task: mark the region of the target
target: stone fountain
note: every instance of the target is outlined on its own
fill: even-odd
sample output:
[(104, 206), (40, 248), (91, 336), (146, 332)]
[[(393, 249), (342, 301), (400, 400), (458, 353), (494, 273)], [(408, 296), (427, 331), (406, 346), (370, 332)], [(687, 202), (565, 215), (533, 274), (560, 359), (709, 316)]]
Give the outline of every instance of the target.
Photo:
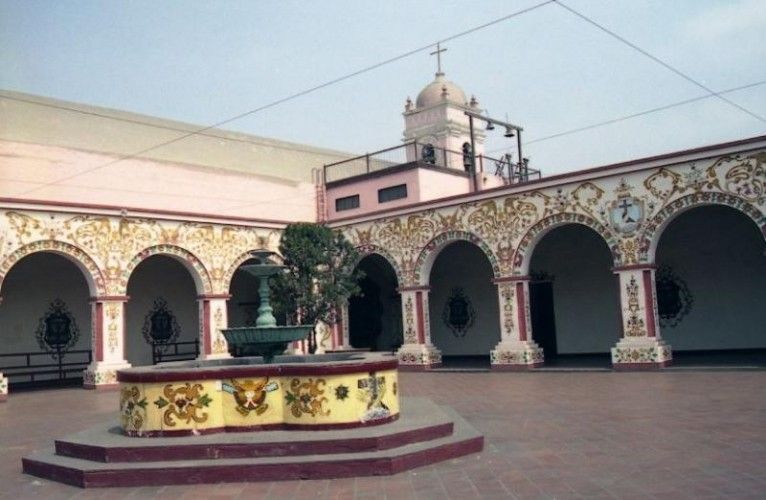
[(270, 292), (269, 279), (283, 270), (285, 266), (273, 263), (271, 259), (277, 253), (269, 250), (264, 249), (252, 251), (251, 255), (259, 262), (250, 265), (242, 266), (241, 270), (259, 279), (259, 290), (260, 304), (255, 327), (243, 327), (223, 329), (222, 333), (228, 342), (230, 354), (235, 357), (262, 356), (264, 363), (272, 363), (275, 355), (283, 353), (286, 347), (290, 342), (305, 339), (312, 329), (314, 325), (278, 326), (269, 301)]
[(453, 410), (422, 398), (401, 398), (397, 359), (390, 354), (351, 352), (301, 356), (281, 355), (288, 343), (305, 338), (313, 326), (277, 326), (269, 301), (269, 278), (280, 272), (282, 266), (270, 262), (274, 252), (259, 250), (252, 253), (259, 263), (243, 267), (245, 271), (259, 278), (260, 305), (256, 327), (223, 329), (234, 359), (202, 359), (118, 370), (117, 379), (120, 385), (118, 417), (56, 440), (52, 449), (38, 451), (22, 459), (23, 472), (81, 487), (145, 486), (296, 479), (314, 479), (393, 474), (416, 467), (481, 451), (484, 437)]

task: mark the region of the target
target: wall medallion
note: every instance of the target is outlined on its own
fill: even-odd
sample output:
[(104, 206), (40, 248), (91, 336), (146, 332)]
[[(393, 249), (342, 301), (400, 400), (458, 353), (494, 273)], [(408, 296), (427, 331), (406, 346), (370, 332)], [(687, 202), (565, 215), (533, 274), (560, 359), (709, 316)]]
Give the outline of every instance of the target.
[(40, 319), (35, 335), (37, 342), (41, 349), (48, 352), (55, 359), (59, 359), (63, 357), (64, 353), (76, 344), (79, 338), (79, 329), (74, 318), (62, 300), (58, 298), (51, 302), (48, 310)]
[(619, 233), (630, 233), (636, 230), (643, 219), (644, 215), (644, 202), (632, 196), (621, 196), (616, 201), (612, 202), (609, 211), (611, 224)]
[(162, 346), (174, 342), (179, 337), (181, 330), (174, 314), (170, 311), (164, 298), (160, 297), (155, 300), (152, 308), (145, 317), (142, 334), (147, 343), (154, 346)]
[(450, 296), (446, 303), (442, 314), (442, 318), (444, 322), (452, 331), (455, 336), (460, 338), (465, 337), (468, 330), (473, 324), (475, 317), (475, 310), (471, 302), (465, 294), (463, 288), (457, 287), (452, 289)]
[(672, 328), (678, 325), (682, 320), (691, 310), (693, 303), (693, 298), (686, 283), (668, 266), (660, 266), (656, 272), (656, 287), (659, 322), (661, 327), (668, 327)]

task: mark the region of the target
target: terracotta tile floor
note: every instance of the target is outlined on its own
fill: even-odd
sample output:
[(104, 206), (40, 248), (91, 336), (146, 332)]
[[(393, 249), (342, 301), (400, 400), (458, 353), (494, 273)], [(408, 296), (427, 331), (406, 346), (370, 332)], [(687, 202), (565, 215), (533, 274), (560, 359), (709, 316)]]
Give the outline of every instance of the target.
[(35, 448), (47, 447), (57, 437), (106, 419), (115, 412), (116, 393), (68, 389), (16, 394), (0, 407), (0, 498), (275, 498), (371, 498), (404, 499), (533, 498), (766, 498), (766, 371), (745, 372), (605, 373), (449, 373), (401, 374), (404, 395), (424, 396), (454, 407), (487, 437), (483, 453), (393, 476), (335, 480), (82, 490), (20, 474), (20, 457)]

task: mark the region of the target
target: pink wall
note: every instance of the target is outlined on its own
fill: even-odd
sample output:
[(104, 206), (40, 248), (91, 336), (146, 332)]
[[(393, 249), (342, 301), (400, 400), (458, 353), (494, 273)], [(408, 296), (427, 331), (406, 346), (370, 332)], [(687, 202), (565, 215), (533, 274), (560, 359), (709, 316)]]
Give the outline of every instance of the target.
[[(357, 181), (328, 188), (326, 194), (328, 219), (332, 220), (337, 218), (360, 215), (381, 210), (408, 205), (415, 203), (468, 192), (470, 188), (469, 178), (425, 168), (413, 168), (384, 176), (363, 178)], [(406, 183), (408, 194), (407, 198), (378, 203), (378, 189), (395, 186)], [(360, 200), (359, 208), (349, 210), (335, 211), (335, 200), (359, 194)]]
[(313, 184), (258, 175), (257, 171), (245, 173), (221, 169), (142, 159), (129, 159), (112, 163), (120, 157), (65, 148), (6, 141), (0, 141), (0, 198), (14, 198), (86, 205), (95, 204), (129, 208), (151, 209), (259, 219), (270, 219), (282, 221), (312, 221), (316, 219), (315, 191)]

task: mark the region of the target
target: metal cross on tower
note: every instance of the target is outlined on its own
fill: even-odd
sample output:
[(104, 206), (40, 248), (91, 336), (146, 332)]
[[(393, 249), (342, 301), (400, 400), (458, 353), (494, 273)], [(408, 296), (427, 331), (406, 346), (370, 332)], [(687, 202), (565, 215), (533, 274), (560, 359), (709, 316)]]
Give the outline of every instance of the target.
[(437, 57), (437, 73), (440, 74), (442, 73), (441, 64), (441, 53), (446, 51), (449, 49), (445, 48), (443, 50), (440, 46), (440, 42), (437, 42), (437, 50), (433, 52), (430, 53), (430, 55), (436, 55)]

